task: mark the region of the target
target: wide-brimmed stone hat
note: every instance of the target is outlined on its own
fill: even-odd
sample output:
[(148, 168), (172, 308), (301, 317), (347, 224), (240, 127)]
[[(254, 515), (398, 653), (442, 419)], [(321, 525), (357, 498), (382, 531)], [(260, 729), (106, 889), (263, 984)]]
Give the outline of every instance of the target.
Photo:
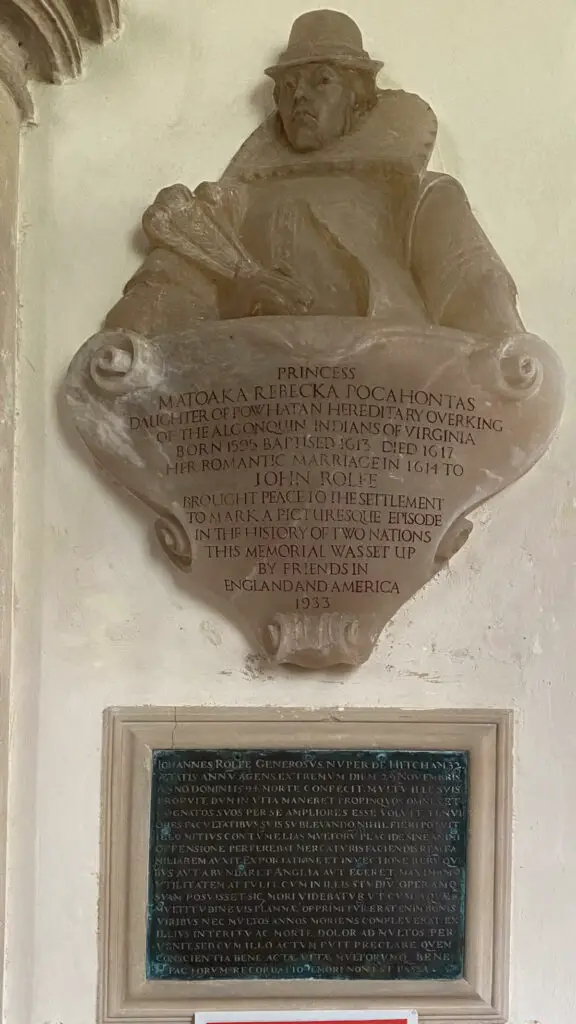
[(373, 60), (363, 47), (363, 38), (360, 30), (354, 21), (346, 14), (331, 10), (320, 10), (307, 13), (299, 17), (293, 24), (287, 49), (280, 57), (277, 64), (266, 69), (265, 73), (274, 79), (288, 68), (311, 63), (330, 63), (358, 70), (368, 70), (376, 73), (383, 67), (383, 62)]

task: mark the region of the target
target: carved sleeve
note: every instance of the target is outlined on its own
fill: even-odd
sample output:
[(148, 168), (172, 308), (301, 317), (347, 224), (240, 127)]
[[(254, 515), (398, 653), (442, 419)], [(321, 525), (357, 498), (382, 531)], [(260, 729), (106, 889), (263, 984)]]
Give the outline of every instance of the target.
[(253, 269), (253, 262), (240, 243), (240, 229), (245, 207), (245, 188), (203, 183), (192, 193), (186, 186), (179, 184), (163, 189), (143, 216), (143, 228), (152, 248), (143, 265), (125, 287), (123, 297), (106, 317), (106, 326), (130, 329), (146, 335), (186, 329), (194, 320), (219, 318), (222, 311), (222, 284), (231, 280), (242, 270), (247, 272)]
[(410, 248), (411, 269), (433, 323), (494, 337), (523, 332), (524, 328), (517, 309), (514, 281), (474, 216), (462, 186), (448, 175), (428, 173), (425, 177), (413, 220)]
[(125, 286), (123, 296), (107, 315), (105, 323), (108, 328), (119, 328), (131, 330), (146, 336), (164, 333), (171, 330), (179, 331), (187, 328), (196, 319), (217, 319), (219, 315), (216, 286), (207, 276), (183, 258), (168, 250), (158, 247), (150, 252), (142, 265)]

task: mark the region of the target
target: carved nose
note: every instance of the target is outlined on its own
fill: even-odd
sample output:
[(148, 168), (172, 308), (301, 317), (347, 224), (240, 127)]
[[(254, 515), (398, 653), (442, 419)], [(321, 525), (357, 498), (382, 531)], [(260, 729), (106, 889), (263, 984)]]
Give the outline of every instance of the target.
[(304, 81), (300, 81), (297, 85), (294, 92), (294, 100), (295, 104), (296, 104), (307, 99), (309, 94), (309, 90), (307, 85)]

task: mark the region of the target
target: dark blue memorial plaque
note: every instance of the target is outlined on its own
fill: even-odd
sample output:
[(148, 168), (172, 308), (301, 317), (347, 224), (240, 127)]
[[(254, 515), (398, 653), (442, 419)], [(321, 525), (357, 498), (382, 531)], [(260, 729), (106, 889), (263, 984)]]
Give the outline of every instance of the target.
[(147, 952), (148, 979), (201, 980), (228, 979), (328, 979), (332, 980), (455, 979), (463, 974), (464, 949), (468, 795), (468, 753), (461, 751), (255, 750), (194, 750), (155, 750), (152, 781)]

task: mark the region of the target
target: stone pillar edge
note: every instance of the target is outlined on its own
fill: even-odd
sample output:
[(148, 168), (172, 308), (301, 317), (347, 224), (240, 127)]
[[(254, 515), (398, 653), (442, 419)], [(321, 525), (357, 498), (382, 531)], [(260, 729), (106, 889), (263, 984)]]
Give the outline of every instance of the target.
[[(14, 621), (16, 602), (14, 571), (15, 485), (15, 467), (17, 436), (16, 390), (18, 349), (18, 208), (21, 126), (34, 121), (34, 107), (28, 82), (37, 80), (59, 83), (81, 74), (84, 41), (102, 42), (117, 36), (120, 30), (120, 0), (0, 0), (0, 425), (0, 1020), (4, 1021), (14, 1011), (19, 1020), (29, 1019), (32, 977), (16, 983), (17, 992), (10, 993), (7, 983), (7, 949), (6, 914), (10, 901), (10, 864), (19, 859), (18, 837), (14, 836), (12, 854), (10, 821), (18, 817), (17, 799), (11, 799), (10, 768), (11, 743), (16, 733), (20, 701), (13, 684)], [(11, 951), (30, 968), (31, 951), (18, 948)], [(34, 850), (24, 850), (26, 857), (34, 858)]]

